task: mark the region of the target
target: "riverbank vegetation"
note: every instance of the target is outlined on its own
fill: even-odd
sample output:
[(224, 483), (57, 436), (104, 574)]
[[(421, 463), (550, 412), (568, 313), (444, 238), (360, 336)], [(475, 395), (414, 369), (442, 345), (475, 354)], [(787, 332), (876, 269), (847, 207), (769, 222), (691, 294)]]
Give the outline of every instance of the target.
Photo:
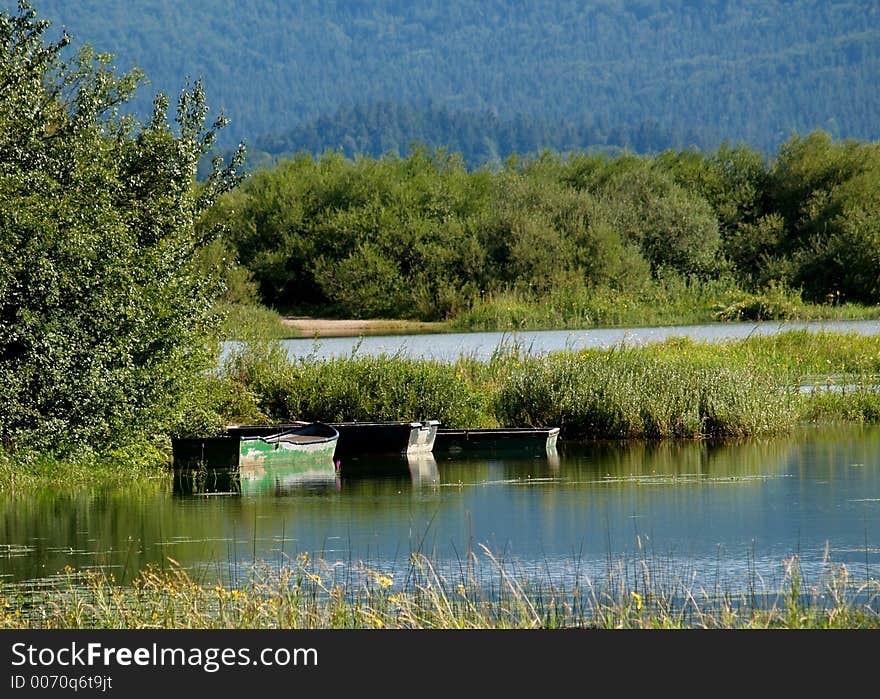
[(75, 458), (88, 449), (112, 450), (165, 431), (176, 417), (191, 388), (217, 360), (215, 302), (221, 285), (217, 274), (206, 274), (197, 261), (215, 235), (203, 226), (197, 235), (193, 223), (218, 195), (234, 186), (243, 154), (239, 151), (227, 164), (218, 158), (208, 179), (196, 186), (195, 175), (199, 160), (210, 150), (224, 117), (209, 122), (204, 90), (199, 82), (181, 92), (170, 123), (168, 98), (158, 95), (150, 121), (142, 125), (120, 112), (142, 78), (139, 72), (116, 76), (111, 57), (83, 48), (71, 58), (68, 35), (50, 42), (47, 23), (24, 1), (16, 15), (0, 14), (0, 297), (0, 446), (11, 454), (34, 453)]
[(532, 356), (514, 341), (499, 347), (488, 362), (465, 356), (452, 363), (399, 356), (357, 356), (321, 360), (313, 356), (291, 360), (278, 342), (251, 343), (233, 351), (219, 372), (207, 380), (205, 394), (192, 405), (179, 427), (194, 434), (216, 433), (227, 423), (282, 422), (299, 419), (329, 421), (438, 419), (448, 427), (507, 426), (561, 426), (563, 439), (735, 438), (784, 432), (803, 422), (841, 419), (869, 423), (880, 419), (880, 337), (792, 331), (783, 334), (716, 343), (677, 338), (658, 343)]
[(252, 276), (262, 302), (278, 308), (356, 318), (378, 317), (448, 320), (459, 329), (502, 329), (831, 317), (877, 317), (880, 300), (880, 147), (869, 142), (835, 141), (825, 132), (791, 137), (771, 159), (745, 145), (724, 145), (712, 152), (666, 151), (652, 156), (545, 153), (534, 159), (512, 158), (499, 167), (468, 170), (459, 156), (442, 150), (418, 149), (409, 156), (347, 159), (331, 152), (319, 158), (303, 155), (257, 172), (204, 216), (204, 226), (223, 224), (230, 253)]
[(131, 586), (119, 586), (102, 570), (78, 573), (70, 569), (51, 585), (24, 592), (0, 585), (0, 629), (130, 628), (201, 629), (221, 628), (376, 629), (482, 628), (559, 629), (565, 628), (646, 629), (880, 628), (880, 584), (873, 578), (861, 579), (843, 565), (827, 564), (815, 580), (806, 579), (796, 557), (783, 561), (776, 586), (755, 577), (742, 592), (731, 592), (728, 585), (700, 586), (691, 575), (680, 575), (645, 557), (609, 563), (605, 572), (593, 579), (581, 572), (574, 581), (555, 581), (546, 575), (535, 578), (484, 549), (461, 564), (460, 573), (444, 574), (440, 565), (423, 554), (414, 553), (404, 580), (395, 579), (394, 574), (361, 564), (334, 565), (302, 553), (283, 566), (254, 565), (245, 580), (229, 585), (175, 564), (144, 569)]
[[(457, 154), (420, 148), (405, 158), (296, 157), (241, 181), (242, 150), (197, 182), (198, 165), (211, 150), (225, 118), (211, 118), (201, 83), (182, 90), (174, 110), (162, 94), (145, 124), (122, 112), (143, 76), (115, 74), (110, 57), (85, 48), (69, 60), (70, 37), (51, 40), (46, 23), (23, 1), (17, 14), (0, 13), (0, 208), (0, 473), (57, 474), (66, 463), (72, 475), (141, 446), (148, 462), (165, 453), (172, 435), (217, 433), (226, 423), (297, 419), (348, 420), (439, 419), (449, 426), (557, 424), (573, 439), (739, 436), (783, 430), (804, 419), (875, 419), (876, 349), (868, 339), (785, 336), (783, 345), (730, 343), (713, 348), (681, 343), (534, 358), (514, 347), (501, 348), (488, 364), (466, 357), (451, 365), (393, 357), (290, 361), (276, 344), (279, 316), (272, 311), (249, 313), (260, 301), (282, 308), (321, 308), (347, 315), (442, 319), (465, 328), (573, 326), (700, 318), (739, 319), (873, 316), (879, 298), (880, 152), (876, 144), (834, 140), (822, 132), (790, 138), (770, 163), (750, 147), (725, 145), (713, 152), (669, 151), (652, 156), (543, 155), (470, 171)], [(810, 372), (843, 388), (821, 398), (797, 389)], [(242, 351), (217, 370), (220, 342), (226, 336), (244, 341)]]
[(221, 433), (227, 424), (266, 424), (296, 420), (349, 421), (439, 419), (446, 427), (561, 426), (563, 439), (581, 440), (742, 438), (785, 433), (803, 424), (838, 422), (873, 423), (880, 421), (880, 337), (794, 331), (725, 342), (703, 342), (681, 337), (642, 346), (619, 345), (612, 348), (532, 356), (513, 340), (500, 346), (488, 361), (465, 356), (451, 363), (398, 356), (352, 356), (323, 360), (313, 356), (291, 360), (280, 342), (248, 342), (232, 352), (219, 370), (203, 375), (191, 388), (167, 432), (112, 448), (88, 448), (56, 454), (21, 450), (0, 454), (0, 492), (50, 482), (74, 485), (161, 474), (170, 457), (168, 435), (203, 436)]
[(536, 298), (516, 290), (493, 293), (474, 303), (446, 323), (449, 329), (462, 332), (562, 329), (578, 329), (598, 327), (631, 327), (708, 324), (722, 322), (766, 321), (867, 320), (880, 318), (880, 306), (854, 303), (844, 304), (806, 303), (800, 294), (775, 283), (751, 292), (722, 280), (684, 280), (680, 277), (672, 276), (653, 281), (636, 290), (621, 290), (605, 287), (573, 293), (571, 288), (562, 287), (549, 290), (545, 298)]
[(167, 479), (169, 454), (167, 438), (136, 439), (125, 445), (108, 448), (83, 448), (74, 453), (46, 453), (24, 450), (8, 451), (0, 449), (0, 494), (13, 497), (22, 492), (32, 492), (41, 488), (68, 490), (95, 486), (106, 487), (123, 486), (145, 479)]

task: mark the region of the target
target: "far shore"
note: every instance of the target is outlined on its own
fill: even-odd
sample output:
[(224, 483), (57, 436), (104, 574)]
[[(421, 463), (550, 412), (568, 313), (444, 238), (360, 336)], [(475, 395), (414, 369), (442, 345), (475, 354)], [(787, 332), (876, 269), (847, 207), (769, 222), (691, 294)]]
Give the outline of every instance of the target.
[(281, 322), (285, 327), (295, 329), (302, 337), (312, 337), (316, 335), (322, 337), (339, 337), (369, 335), (404, 334), (439, 332), (444, 331), (447, 326), (444, 322), (426, 322), (406, 320), (382, 319), (327, 319), (304, 316), (284, 316)]

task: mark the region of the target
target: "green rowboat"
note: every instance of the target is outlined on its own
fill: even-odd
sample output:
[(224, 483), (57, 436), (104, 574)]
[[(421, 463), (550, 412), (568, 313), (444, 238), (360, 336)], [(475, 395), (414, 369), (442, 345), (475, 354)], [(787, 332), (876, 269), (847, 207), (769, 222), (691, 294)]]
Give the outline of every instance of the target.
[(231, 434), (217, 437), (172, 439), (174, 469), (212, 468), (229, 469), (237, 468), (243, 477), (254, 477), (268, 470), (282, 467), (287, 471), (307, 470), (333, 464), (333, 456), (339, 436), (337, 429), (324, 423), (312, 422), (259, 435)]

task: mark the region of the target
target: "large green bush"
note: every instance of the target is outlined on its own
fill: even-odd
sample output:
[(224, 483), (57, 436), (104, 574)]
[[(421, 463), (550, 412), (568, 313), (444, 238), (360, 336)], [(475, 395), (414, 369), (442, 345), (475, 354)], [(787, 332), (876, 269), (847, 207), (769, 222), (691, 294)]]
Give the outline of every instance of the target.
[(207, 109), (201, 84), (181, 94), (173, 127), (166, 119), (167, 99), (159, 95), (152, 119), (143, 126), (118, 113), (138, 84), (139, 74), (115, 75), (109, 57), (82, 48), (73, 61), (66, 61), (68, 35), (53, 43), (46, 41), (47, 24), (23, 1), (16, 14), (0, 13), (0, 433), (4, 448), (51, 450), (61, 453), (85, 446), (106, 446), (164, 426), (173, 418), (188, 391), (214, 359), (210, 340), (211, 307), (219, 285), (195, 268), (195, 257), (206, 241), (194, 234), (194, 220), (218, 193), (232, 186), (240, 154), (226, 167), (219, 161), (205, 184), (195, 187), (196, 164), (210, 147), (223, 119), (206, 126)]

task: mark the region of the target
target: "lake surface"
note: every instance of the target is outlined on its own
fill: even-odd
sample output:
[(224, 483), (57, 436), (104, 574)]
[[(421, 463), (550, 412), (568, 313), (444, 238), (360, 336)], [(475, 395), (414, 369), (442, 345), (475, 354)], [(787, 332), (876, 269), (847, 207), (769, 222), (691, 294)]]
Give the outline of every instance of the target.
[(704, 443), (602, 445), (561, 442), (556, 455), (522, 458), (506, 457), (354, 459), (342, 464), (342, 478), (333, 472), (251, 486), (225, 478), (195, 483), (187, 479), (144, 480), (132, 486), (61, 492), (49, 490), (0, 496), (0, 580), (27, 586), (52, 580), (66, 565), (78, 570), (102, 567), (123, 582), (149, 563), (164, 565), (172, 557), (201, 581), (231, 580), (243, 575), (254, 561), (280, 566), (303, 551), (339, 564), (333, 574), (343, 577), (362, 561), (371, 568), (395, 574), (395, 585), (405, 580), (410, 553), (417, 550), (434, 558), (442, 575), (455, 581), (471, 548), (489, 576), (495, 570), (480, 545), (523, 575), (559, 584), (605, 579), (613, 567), (635, 575), (646, 566), (668, 581), (686, 579), (691, 586), (708, 590), (777, 589), (787, 559), (798, 554), (807, 581), (816, 581), (833, 565), (845, 564), (854, 575), (880, 577), (880, 428), (845, 428), (802, 431), (784, 438), (715, 446)]
[(552, 331), (461, 333), (296, 339), (283, 341), (291, 357), (305, 357), (313, 355), (319, 358), (346, 357), (355, 352), (360, 355), (398, 354), (402, 356), (454, 361), (462, 354), (485, 360), (490, 358), (499, 347), (514, 345), (532, 354), (541, 354), (554, 351), (612, 347), (619, 344), (636, 345), (683, 336), (705, 341), (717, 341), (745, 338), (754, 335), (770, 335), (791, 330), (823, 331), (872, 335), (880, 334), (880, 320), (864, 321), (766, 322), (708, 324), (704, 325)]

